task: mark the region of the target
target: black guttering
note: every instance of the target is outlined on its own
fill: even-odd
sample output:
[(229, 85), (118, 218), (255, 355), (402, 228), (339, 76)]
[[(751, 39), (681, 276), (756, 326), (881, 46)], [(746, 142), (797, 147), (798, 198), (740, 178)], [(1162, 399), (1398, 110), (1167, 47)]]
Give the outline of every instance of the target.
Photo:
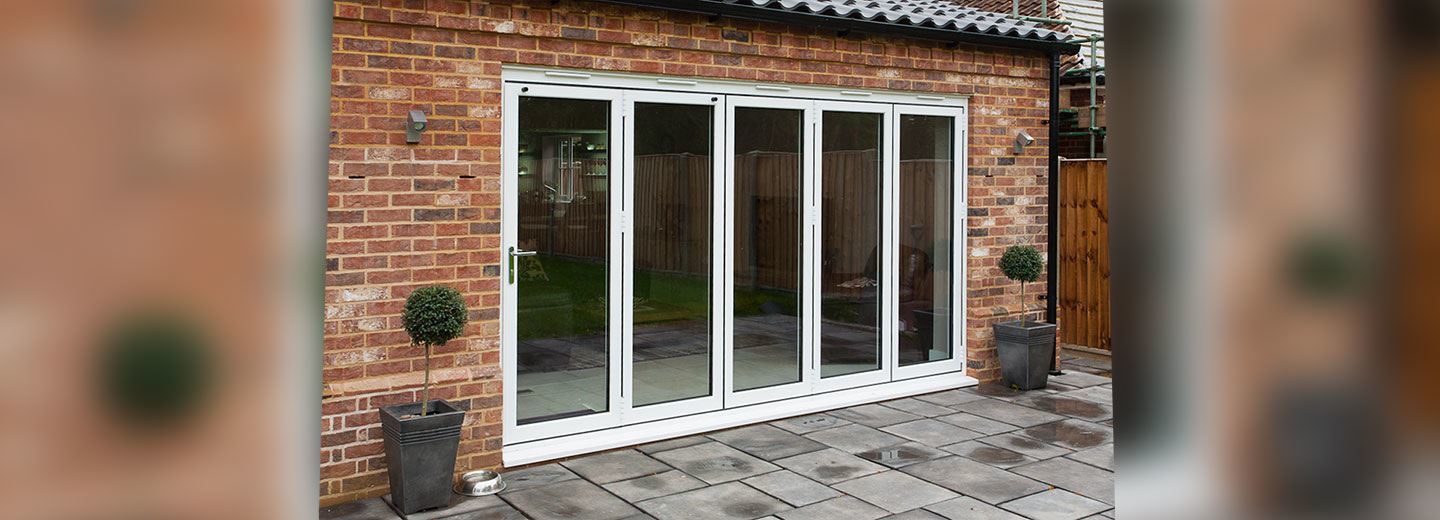
[(955, 30), (898, 24), (859, 19), (733, 4), (679, 0), (596, 0), (602, 2), (658, 8), (717, 16), (818, 27), (838, 31), (852, 31), (876, 34), (889, 34), (956, 43), (996, 46), (1073, 54), (1080, 51), (1079, 44), (983, 33), (965, 32)]
[[(1048, 160), (1047, 233), (1047, 281), (1046, 322), (1054, 324), (1057, 318), (1059, 249), (1058, 237), (1059, 189), (1059, 154), (1058, 147), (1060, 132), (1058, 123), (1061, 57), (1060, 52), (1051, 53), (1049, 118), (1047, 122), (1049, 133), (1047, 146)], [(1060, 374), (1056, 359), (1059, 356), (1050, 358), (1050, 374)]]

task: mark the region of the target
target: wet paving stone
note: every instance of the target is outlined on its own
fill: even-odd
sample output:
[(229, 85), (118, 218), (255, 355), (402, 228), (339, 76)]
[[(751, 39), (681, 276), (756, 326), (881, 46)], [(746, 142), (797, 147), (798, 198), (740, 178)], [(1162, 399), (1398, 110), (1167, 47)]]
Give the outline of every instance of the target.
[(962, 497), (928, 506), (924, 508), (939, 514), (948, 520), (1025, 520), (1024, 517), (1019, 516), (971, 497)]
[(953, 407), (955, 410), (1022, 427), (1029, 427), (1064, 419), (1064, 417), (1059, 415), (1034, 409), (1005, 401), (988, 398), (967, 403)]
[(760, 424), (711, 434), (710, 438), (765, 460), (773, 460), (827, 448), (825, 445), (768, 424)]
[(672, 470), (668, 472), (607, 484), (603, 486), (608, 491), (632, 503), (644, 500), (695, 489), (705, 487), (706, 483), (677, 470)]
[(927, 418), (945, 415), (953, 414), (954, 411), (944, 406), (913, 398), (905, 398), (881, 403), (884, 407), (885, 406)]
[(977, 394), (970, 388), (966, 388), (916, 396), (914, 399), (941, 406), (948, 407), (976, 400), (984, 397)]
[(877, 404), (871, 404), (836, 410), (827, 413), (833, 416), (856, 423), (874, 428), (882, 427), (920, 419), (920, 416)]
[(718, 442), (711, 442), (703, 444), (656, 453), (655, 457), (692, 476), (711, 484), (717, 484), (773, 471), (780, 468), (773, 464), (751, 456)]
[(953, 456), (904, 467), (899, 470), (959, 493), (976, 498), (991, 504), (996, 504), (1045, 490), (1048, 486), (1035, 480), (958, 456)]
[(503, 473), (503, 478), (507, 487), (499, 494), (505, 494), (568, 480), (579, 479), (579, 476), (559, 464), (551, 463)]
[(1112, 508), (1107, 504), (1059, 489), (1052, 489), (1046, 491), (1018, 499), (1001, 505), (1004, 509), (1038, 520), (1072, 520), (1089, 516)]
[(742, 482), (767, 494), (776, 497), (793, 506), (800, 507), (839, 496), (841, 493), (829, 487), (791, 471), (782, 470), (744, 479)]
[(1012, 450), (975, 441), (967, 441), (942, 448), (947, 452), (966, 457), (993, 466), (1004, 469), (1035, 462), (1037, 459)]
[(1114, 471), (1114, 453), (1113, 444), (1106, 444), (1093, 448), (1068, 455), (1068, 458), (1089, 464), (1107, 470)]
[(805, 436), (811, 439), (835, 448), (849, 452), (856, 453), (906, 443), (906, 439), (871, 428), (857, 424), (851, 424), (845, 426), (816, 432)]
[(791, 507), (740, 482), (731, 482), (640, 502), (636, 505), (659, 520), (749, 520), (789, 510)]
[(1065, 455), (1072, 453), (1070, 449), (1054, 445), (1025, 436), (1012, 433), (1008, 433), (979, 439), (982, 443), (1007, 449), (1041, 460)]
[(907, 474), (896, 471), (888, 471), (843, 482), (833, 486), (838, 490), (894, 513), (899, 513), (958, 497), (956, 493)]
[(568, 469), (597, 484), (603, 484), (660, 473), (670, 470), (670, 467), (635, 450), (631, 449), (598, 454), (562, 462), (560, 463)]
[(1063, 394), (1051, 394), (1049, 395), (1037, 395), (1019, 399), (1016, 403), (1048, 412), (1094, 422), (1113, 418), (1112, 407), (1087, 400), (1068, 397)]
[(982, 434), (947, 423), (931, 419), (923, 419), (881, 428), (881, 431), (932, 446), (942, 446), (976, 438), (982, 436)]
[(880, 520), (947, 520), (942, 516), (924, 509), (917, 509), (898, 514), (884, 517)]
[(886, 510), (870, 504), (851, 496), (842, 496), (801, 508), (779, 513), (777, 516), (785, 520), (872, 520), (883, 517), (889, 514)]
[(999, 434), (1017, 430), (1017, 426), (989, 419), (966, 413), (957, 413), (952, 415), (937, 417), (936, 420), (946, 422), (976, 432), (987, 435)]
[(1109, 504), (1114, 504), (1114, 473), (1072, 460), (1060, 457), (1021, 466), (1011, 469), (1013, 473), (1027, 476), (1054, 486)]
[(582, 480), (571, 480), (529, 489), (506, 495), (505, 500), (529, 517), (536, 520), (618, 520), (642, 513), (629, 504), (589, 482)]
[(787, 469), (821, 483), (829, 485), (846, 480), (884, 471), (885, 467), (833, 448), (777, 460), (776, 464)]
[(1038, 440), (1076, 450), (1085, 450), (1111, 441), (1113, 434), (1111, 428), (1097, 424), (1071, 419), (1061, 420), (1020, 430), (1022, 434)]
[(852, 422), (825, 414), (815, 414), (770, 422), (770, 424), (794, 433), (801, 435), (849, 424)]
[(898, 468), (947, 456), (948, 452), (919, 443), (912, 442), (899, 445), (876, 449), (855, 454), (860, 458), (875, 462), (893, 468)]

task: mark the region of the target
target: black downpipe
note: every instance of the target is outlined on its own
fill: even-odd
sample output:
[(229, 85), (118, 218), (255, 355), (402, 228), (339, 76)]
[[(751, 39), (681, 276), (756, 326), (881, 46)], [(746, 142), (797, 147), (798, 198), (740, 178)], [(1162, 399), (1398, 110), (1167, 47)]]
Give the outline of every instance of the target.
[[(1048, 120), (1049, 134), (1047, 149), (1048, 156), (1047, 239), (1047, 283), (1046, 321), (1053, 324), (1057, 319), (1059, 247), (1058, 238), (1059, 160), (1059, 146), (1060, 131), (1058, 121), (1059, 117), (1060, 75), (1061, 53), (1052, 52), (1050, 70), (1049, 118)], [(1050, 374), (1061, 375), (1056, 358), (1059, 356), (1052, 356), (1050, 363)]]

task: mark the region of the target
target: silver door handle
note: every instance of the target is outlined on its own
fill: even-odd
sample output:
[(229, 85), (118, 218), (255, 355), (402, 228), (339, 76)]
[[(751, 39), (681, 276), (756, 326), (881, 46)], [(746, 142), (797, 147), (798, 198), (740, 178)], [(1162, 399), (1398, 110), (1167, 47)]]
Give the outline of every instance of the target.
[(518, 250), (513, 246), (509, 248), (508, 253), (509, 278), (508, 282), (513, 285), (515, 282), (515, 274), (516, 266), (515, 257), (532, 256), (537, 255), (537, 251), (532, 251)]

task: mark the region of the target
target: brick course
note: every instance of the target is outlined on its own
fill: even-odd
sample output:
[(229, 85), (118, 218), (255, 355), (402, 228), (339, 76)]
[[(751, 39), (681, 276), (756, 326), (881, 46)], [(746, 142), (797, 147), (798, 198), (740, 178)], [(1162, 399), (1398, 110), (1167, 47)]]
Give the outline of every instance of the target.
[[(836, 35), (834, 31), (581, 1), (342, 0), (334, 3), (324, 343), (320, 497), (322, 506), (385, 493), (386, 481), (377, 406), (418, 400), (424, 352), (410, 345), (398, 317), (405, 297), (417, 287), (442, 283), (463, 292), (472, 314), (465, 336), (433, 351), (432, 394), (468, 409), (457, 470), (500, 467), (502, 382), (499, 360), (501, 129), (501, 65), (514, 64), (970, 95), (967, 337), (969, 374), (986, 381), (999, 377), (990, 326), (1017, 310), (1018, 286), (1005, 279), (995, 266), (1005, 246), (1022, 242), (1045, 248), (1048, 60), (1043, 53), (881, 36)], [(425, 110), (430, 124), (419, 145), (406, 145), (403, 125), (409, 109)], [(1038, 139), (1019, 156), (1013, 155), (1012, 137), (1022, 129)], [(1031, 310), (1043, 308), (1044, 285), (1027, 287)]]

